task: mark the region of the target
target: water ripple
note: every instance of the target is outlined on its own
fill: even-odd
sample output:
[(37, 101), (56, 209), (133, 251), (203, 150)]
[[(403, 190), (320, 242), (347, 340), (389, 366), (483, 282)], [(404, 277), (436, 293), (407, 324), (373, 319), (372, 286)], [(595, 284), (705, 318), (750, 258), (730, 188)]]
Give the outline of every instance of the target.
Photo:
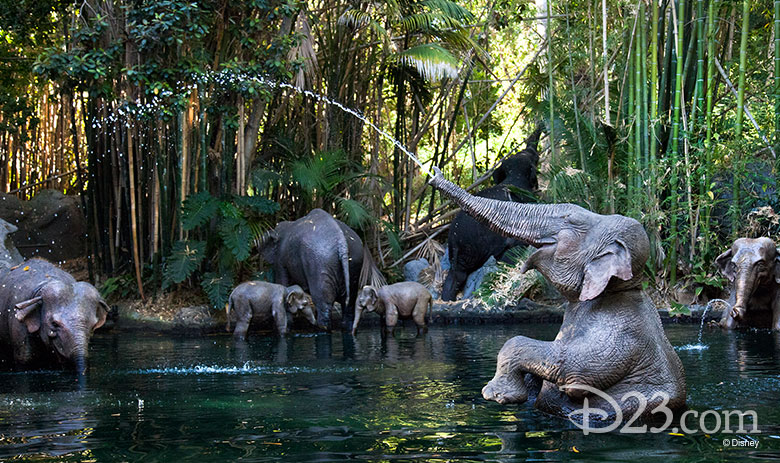
[(337, 373), (358, 371), (358, 368), (350, 367), (336, 367), (322, 368), (300, 367), (291, 366), (287, 367), (263, 366), (253, 366), (246, 362), (243, 366), (195, 365), (187, 367), (169, 367), (142, 369), (132, 371), (129, 373), (142, 375), (155, 374), (178, 375), (209, 375), (216, 374), (239, 375), (260, 375), (267, 374), (278, 375), (302, 373)]

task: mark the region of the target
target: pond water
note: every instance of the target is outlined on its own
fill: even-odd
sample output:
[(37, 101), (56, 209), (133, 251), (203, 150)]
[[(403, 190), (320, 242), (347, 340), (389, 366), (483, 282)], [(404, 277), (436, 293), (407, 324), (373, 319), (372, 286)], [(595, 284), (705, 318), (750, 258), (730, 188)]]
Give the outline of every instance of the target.
[[(132, 333), (103, 333), (93, 339), (91, 370), (80, 385), (71, 374), (55, 372), (0, 373), (0, 460), (73, 461), (377, 461), (651, 461), (713, 461), (780, 458), (780, 336), (764, 331), (729, 333), (704, 332), (705, 350), (680, 350), (689, 383), (689, 406), (695, 410), (718, 409), (756, 410), (762, 434), (741, 435), (585, 434), (566, 420), (545, 416), (528, 404), (503, 406), (481, 399), (480, 389), (493, 375), (497, 352), (505, 340), (517, 333), (552, 340), (558, 325), (524, 325), (520, 326), (433, 327), (426, 336), (417, 338), (413, 328), (399, 329), (395, 337), (382, 341), (377, 329), (364, 329), (355, 339), (337, 334), (299, 334), (283, 339), (252, 336), (247, 343), (237, 345), (225, 334), (195, 339)], [(696, 341), (698, 325), (666, 326), (672, 345), (681, 346)], [(758, 439), (758, 449), (723, 447), (722, 438)]]

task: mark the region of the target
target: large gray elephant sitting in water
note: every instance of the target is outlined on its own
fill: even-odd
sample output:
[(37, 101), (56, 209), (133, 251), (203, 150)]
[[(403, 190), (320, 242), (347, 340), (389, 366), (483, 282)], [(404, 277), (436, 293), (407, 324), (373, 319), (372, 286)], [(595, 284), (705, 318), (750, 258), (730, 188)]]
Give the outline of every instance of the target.
[[(529, 396), (526, 381), (534, 376), (543, 380), (535, 404), (539, 410), (562, 416), (583, 408), (583, 397), (589, 397), (589, 407), (604, 409), (608, 416), (592, 415), (591, 420), (613, 421), (619, 411), (626, 418), (638, 414), (642, 418), (649, 418), (651, 411), (668, 399), (666, 406), (673, 411), (684, 408), (686, 399), (685, 377), (681, 362), (665, 336), (657, 310), (641, 290), (642, 271), (649, 254), (649, 241), (643, 226), (633, 219), (618, 215), (603, 216), (572, 204), (524, 204), (474, 197), (445, 179), (436, 167), (432, 184), (454, 200), (466, 212), (498, 233), (526, 242), (539, 249), (527, 260), (522, 271), (537, 268), (569, 301), (560, 330), (554, 341), (546, 342), (518, 336), (507, 341), (499, 352), (495, 377), (482, 389), (483, 397), (503, 404), (525, 402)], [(631, 392), (640, 393), (648, 403), (642, 410), (637, 400), (623, 396)], [(607, 398), (593, 391), (600, 390), (619, 404), (620, 410), (614, 410)]]
[(86, 282), (77, 282), (71, 275), (45, 260), (35, 258), (24, 262), (7, 271), (0, 269), (0, 358), (2, 362), (11, 362), (8, 366), (23, 367), (49, 367), (61, 364), (75, 369), (80, 373), (85, 372), (88, 353), (88, 345), (94, 330), (103, 325), (109, 308), (95, 287)]
[(295, 221), (282, 221), (264, 237), (260, 250), (265, 260), (273, 266), (275, 282), (284, 286), (299, 285), (311, 296), (316, 307), (318, 327), (325, 330), (330, 329), (331, 309), (337, 300), (342, 307), (342, 324), (345, 329), (351, 328), (354, 317), (354, 308), (360, 274), (363, 264), (363, 244), (357, 234), (348, 226), (321, 209), (314, 209), (305, 216)]

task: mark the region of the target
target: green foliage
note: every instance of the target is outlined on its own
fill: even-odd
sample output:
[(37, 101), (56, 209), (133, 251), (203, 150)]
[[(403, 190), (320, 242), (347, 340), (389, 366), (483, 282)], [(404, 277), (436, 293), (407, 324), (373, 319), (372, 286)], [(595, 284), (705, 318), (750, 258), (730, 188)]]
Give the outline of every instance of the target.
[(218, 308), (224, 308), (228, 301), (229, 296), (234, 284), (232, 274), (226, 273), (208, 272), (203, 274), (201, 281), (201, 285), (204, 291), (207, 295), (213, 307)]
[(221, 198), (215, 198), (207, 192), (201, 192), (189, 196), (182, 205), (181, 222), (184, 229), (204, 237), (203, 241), (186, 240), (175, 243), (171, 253), (166, 260), (163, 282), (163, 288), (182, 282), (203, 264), (207, 249), (212, 258), (206, 261), (206, 266), (214, 270), (203, 274), (200, 281), (213, 306), (220, 309), (224, 304), (226, 287), (230, 287), (250, 256), (253, 243), (269, 228), (268, 216), (279, 211), (279, 204), (261, 197), (227, 195)]
[(672, 317), (690, 316), (691, 314), (690, 308), (688, 306), (672, 301), (670, 301), (671, 306), (668, 314)]
[(166, 260), (164, 273), (163, 286), (164, 290), (173, 284), (177, 284), (182, 282), (189, 277), (199, 266), (205, 257), (206, 246), (206, 242), (194, 240), (184, 240), (174, 243), (171, 253)]
[(517, 303), (524, 297), (528, 297), (532, 291), (544, 283), (544, 278), (534, 270), (522, 274), (519, 270), (535, 249), (528, 247), (518, 246), (507, 251), (505, 260), (497, 263), (498, 269), (494, 272), (488, 273), (484, 278), (480, 286), (475, 292), (474, 296), (480, 299), (491, 307), (503, 307)]
[(182, 217), (181, 222), (183, 230), (188, 231), (201, 226), (213, 218), (221, 203), (207, 191), (203, 191), (190, 196), (183, 202), (182, 209)]

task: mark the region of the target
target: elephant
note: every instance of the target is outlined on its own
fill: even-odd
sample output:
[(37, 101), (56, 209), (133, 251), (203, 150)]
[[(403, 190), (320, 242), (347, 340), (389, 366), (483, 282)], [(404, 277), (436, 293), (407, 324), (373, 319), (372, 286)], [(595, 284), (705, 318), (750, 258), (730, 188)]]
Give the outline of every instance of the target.
[(418, 336), (421, 332), (426, 332), (432, 301), (432, 295), (426, 287), (416, 282), (400, 282), (378, 288), (370, 285), (364, 286), (358, 296), (352, 330), (352, 335), (356, 334), (357, 328), (363, 311), (375, 312), (384, 318), (386, 329), (393, 333), (399, 319), (413, 319), (417, 326)]
[[(507, 341), (498, 353), (495, 377), (482, 389), (483, 398), (503, 404), (525, 402), (529, 394), (529, 379), (541, 378), (541, 386), (534, 404), (537, 409), (558, 416), (568, 416), (571, 412), (583, 409), (583, 399), (588, 397), (590, 407), (603, 409), (605, 413), (588, 413), (590, 423), (614, 421), (621, 417), (649, 418), (653, 409), (663, 403), (673, 412), (685, 408), (686, 394), (685, 374), (680, 360), (665, 335), (658, 312), (641, 288), (644, 266), (649, 254), (649, 239), (642, 225), (634, 219), (619, 215), (604, 216), (572, 204), (527, 204), (475, 197), (445, 179), (438, 168), (434, 168), (434, 175), (430, 183), (454, 200), (462, 209), (497, 233), (526, 242), (537, 249), (527, 260), (520, 271), (536, 268), (569, 301), (556, 339), (547, 343), (519, 335)], [(637, 399), (623, 396), (629, 393), (641, 395), (646, 402), (646, 407)], [(617, 410), (609, 405), (610, 399), (618, 403)]]
[[(232, 320), (236, 321), (234, 337), (244, 341), (252, 318), (263, 322), (273, 317), (279, 335), (285, 335), (288, 331), (288, 314), (293, 315), (300, 313), (313, 325), (317, 325), (314, 313), (314, 305), (309, 295), (304, 293), (300, 286), (296, 285), (286, 287), (272, 283), (260, 281), (249, 281), (238, 285), (230, 294), (228, 304), (226, 305), (227, 331), (231, 331), (230, 325)], [(235, 313), (231, 319), (231, 312)]]
[(718, 256), (715, 261), (716, 265), (731, 284), (730, 301), (732, 308), (724, 311), (719, 325), (725, 329), (732, 329), (740, 325), (758, 327), (768, 326), (770, 315), (772, 329), (780, 332), (780, 295), (777, 291), (780, 287), (780, 255), (774, 242), (769, 238), (764, 237), (756, 239), (744, 238), (737, 239), (728, 250)]
[(81, 374), (86, 371), (89, 341), (94, 331), (105, 323), (109, 308), (95, 287), (86, 282), (77, 282), (71, 275), (46, 260), (35, 258), (25, 261), (6, 272), (0, 272), (0, 342), (3, 352), (3, 362), (8, 362), (15, 367), (27, 368), (58, 365), (71, 367)]
[[(462, 290), (469, 275), (483, 266), (492, 255), (499, 260), (507, 250), (525, 242), (513, 238), (509, 238), (493, 232), (461, 210), (456, 216), (449, 227), (448, 248), (451, 267), (442, 286), (442, 300), (451, 301), (456, 299), (458, 292)], [(538, 189), (537, 172), (538, 153), (537, 148), (542, 129), (541, 125), (526, 141), (526, 147), (521, 151), (505, 159), (493, 173), (493, 179), (496, 184), (479, 192), (475, 196), (499, 200), (525, 202), (533, 199), (533, 192)]]
[(283, 221), (263, 237), (259, 249), (264, 259), (273, 266), (275, 283), (285, 286), (298, 285), (311, 296), (316, 307), (318, 328), (328, 331), (331, 327), (331, 310), (336, 300), (342, 307), (342, 322), (345, 329), (352, 325), (356, 295), (350, 288), (357, 288), (364, 258), (363, 243), (355, 232), (345, 224), (321, 209), (314, 209), (305, 216), (295, 221)]

